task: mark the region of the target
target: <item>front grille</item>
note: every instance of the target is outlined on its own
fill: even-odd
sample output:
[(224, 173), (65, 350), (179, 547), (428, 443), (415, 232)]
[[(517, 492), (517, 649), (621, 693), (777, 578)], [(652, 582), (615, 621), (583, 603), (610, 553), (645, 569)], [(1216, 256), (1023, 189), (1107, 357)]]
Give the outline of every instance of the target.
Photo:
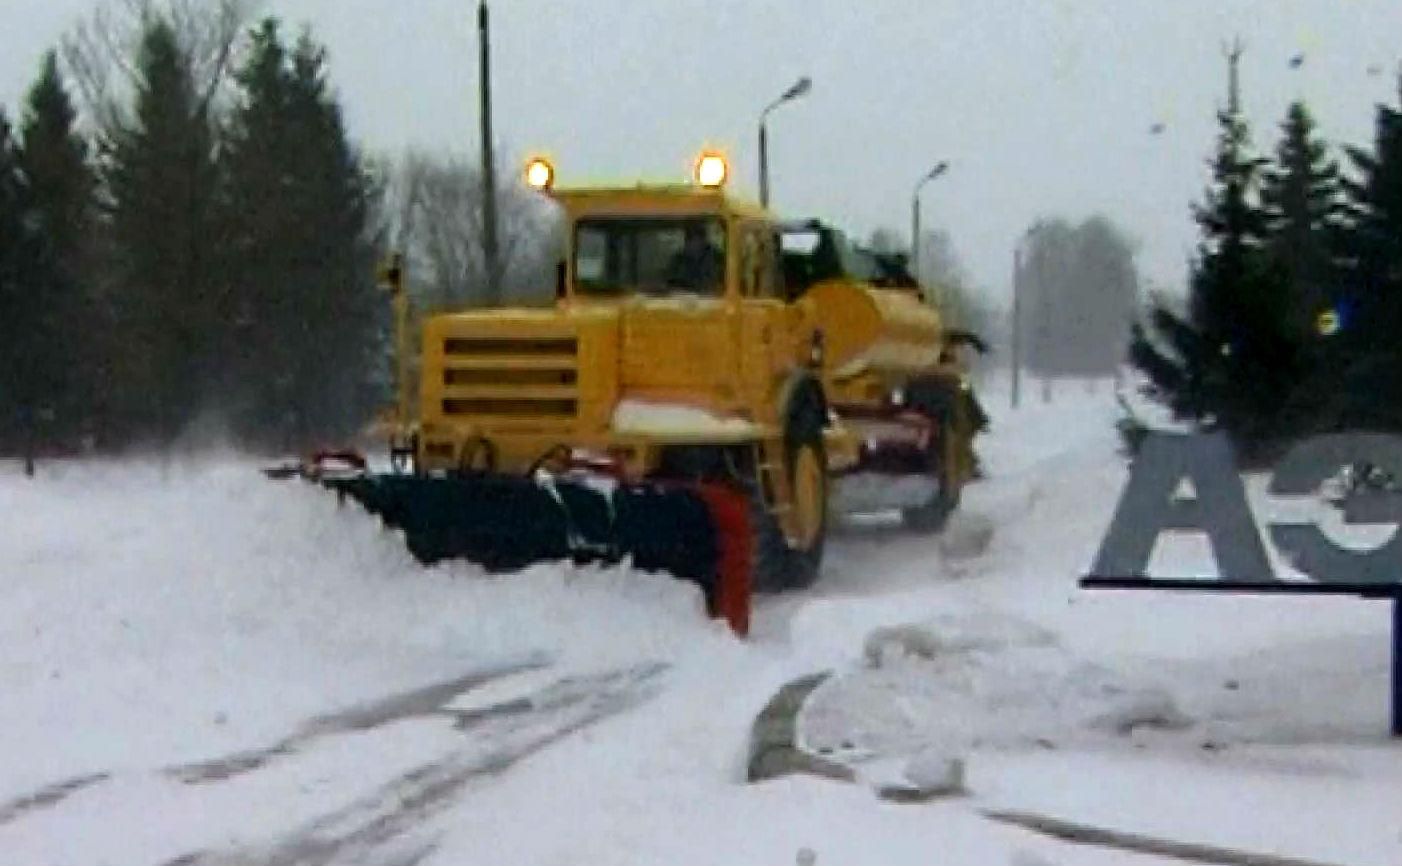
[(517, 337), (452, 337), (444, 340), (444, 368), (442, 374), (442, 412), (448, 417), (507, 421), (525, 424), (540, 420), (556, 423), (577, 417), (579, 409), (578, 339), (573, 336), (533, 336)]

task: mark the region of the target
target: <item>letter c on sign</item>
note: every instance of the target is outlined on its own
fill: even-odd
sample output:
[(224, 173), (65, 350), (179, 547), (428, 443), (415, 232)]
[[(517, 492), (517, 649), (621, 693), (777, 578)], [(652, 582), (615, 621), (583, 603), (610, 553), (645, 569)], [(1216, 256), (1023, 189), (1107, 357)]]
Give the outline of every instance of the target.
[[(1293, 566), (1321, 583), (1388, 584), (1402, 582), (1402, 534), (1396, 533), (1383, 545), (1364, 552), (1336, 546), (1314, 523), (1270, 523), (1271, 540)], [(1323, 482), (1345, 465), (1369, 461), (1394, 478), (1402, 479), (1402, 437), (1375, 433), (1331, 434), (1311, 439), (1295, 446), (1277, 468), (1268, 489), (1272, 496), (1306, 496), (1314, 494)], [(1344, 522), (1351, 525), (1370, 524), (1402, 524), (1402, 493), (1367, 491), (1350, 496), (1343, 505)]]

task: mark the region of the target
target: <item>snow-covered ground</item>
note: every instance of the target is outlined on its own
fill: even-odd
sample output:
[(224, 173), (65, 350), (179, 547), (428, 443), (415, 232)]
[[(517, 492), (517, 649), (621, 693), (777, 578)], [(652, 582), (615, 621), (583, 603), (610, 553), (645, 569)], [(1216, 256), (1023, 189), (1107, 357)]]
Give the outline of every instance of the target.
[[(665, 576), (551, 566), (494, 578), (461, 564), (425, 571), (372, 519), (305, 484), (268, 482), (240, 458), (44, 466), (35, 482), (0, 464), (0, 858), (14, 864), (686, 864), (789, 865), (804, 846), (823, 864), (1153, 864), (1171, 860), (1055, 840), (987, 818), (985, 811), (1022, 810), (1126, 832), (1354, 866), (1402, 864), (1402, 746), (1387, 740), (1388, 604), (1347, 600), (1081, 592), (1075, 581), (1092, 560), (1126, 474), (1111, 425), (1118, 410), (1105, 383), (1095, 392), (1063, 384), (1047, 406), (1033, 388), (1019, 412), (990, 392), (993, 432), (980, 447), (991, 478), (968, 491), (963, 511), (942, 538), (914, 537), (887, 519), (851, 521), (834, 532), (825, 578), (810, 591), (760, 600), (749, 642), (702, 618), (699, 592)], [(800, 740), (857, 768), (857, 785), (801, 776), (744, 785), (747, 737), (755, 713), (791, 678), (832, 670), (800, 718)], [(885, 803), (873, 793), (919, 755), (965, 761), (968, 795), (921, 805)], [(1153, 567), (1165, 572), (1208, 568), (1203, 545), (1187, 541), (1158, 549)]]

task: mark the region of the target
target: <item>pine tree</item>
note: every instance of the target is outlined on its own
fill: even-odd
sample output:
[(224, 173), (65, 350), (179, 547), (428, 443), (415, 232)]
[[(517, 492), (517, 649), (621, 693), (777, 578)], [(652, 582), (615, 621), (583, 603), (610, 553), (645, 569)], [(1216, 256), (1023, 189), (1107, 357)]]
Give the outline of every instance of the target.
[(1341, 344), (1333, 334), (1319, 330), (1323, 314), (1337, 311), (1343, 301), (1338, 290), (1339, 252), (1342, 235), (1341, 177), (1337, 163), (1328, 158), (1328, 147), (1317, 135), (1315, 123), (1304, 104), (1297, 101), (1287, 111), (1273, 165), (1263, 173), (1262, 203), (1266, 221), (1266, 252), (1273, 279), (1281, 285), (1280, 302), (1284, 315), (1285, 337), (1295, 358), (1298, 380), (1278, 415), (1279, 429), (1299, 436), (1318, 431), (1325, 406), (1336, 395)]
[(25, 455), (28, 469), (32, 473), (39, 404), (42, 395), (37, 387), (38, 371), (35, 366), (40, 336), (40, 319), (35, 287), (43, 278), (44, 250), (34, 211), (32, 194), (22, 170), (18, 151), (7, 116), (0, 109), (0, 447), (17, 448)]
[(1252, 155), (1249, 129), (1241, 112), (1237, 71), (1240, 48), (1231, 53), (1231, 81), (1227, 108), (1218, 113), (1219, 131), (1215, 154), (1211, 162), (1213, 182), (1193, 214), (1202, 234), (1191, 273), (1186, 319), (1159, 303), (1150, 310), (1150, 328), (1133, 327), (1130, 355), (1132, 362), (1149, 376), (1154, 389), (1179, 416), (1224, 429), (1247, 454), (1281, 432), (1277, 412), (1301, 379), (1301, 365), (1289, 336), (1288, 315), (1282, 302), (1282, 283), (1266, 255), (1267, 218), (1257, 203), (1264, 160)]
[(286, 51), (271, 20), (251, 34), (246, 63), (234, 73), (239, 102), (229, 122), (226, 145), (221, 155), (220, 225), (227, 242), (224, 249), (226, 283), (222, 286), (230, 327), (224, 359), (240, 435), (254, 438), (281, 420), (272, 410), (285, 383), (277, 371), (292, 364), (292, 348), (278, 328), (297, 290), (290, 277), (299, 217), (286, 199), (286, 189), (294, 180), (296, 170), (289, 147), (295, 147), (298, 136), (291, 114), (286, 77)]
[(1270, 256), (1288, 285), (1289, 306), (1293, 314), (1292, 327), (1303, 341), (1315, 336), (1318, 315), (1333, 306), (1335, 299), (1330, 288), (1336, 277), (1336, 251), (1339, 240), (1341, 205), (1340, 175), (1337, 163), (1329, 159), (1327, 145), (1318, 138), (1315, 123), (1303, 102), (1292, 102), (1284, 122), (1274, 165), (1264, 172), (1261, 196), (1265, 218), (1265, 229)]
[(49, 267), (45, 283), (34, 287), (35, 303), (40, 307), (35, 362), (42, 402), (55, 414), (52, 434), (70, 440), (90, 421), (94, 394), (89, 386), (95, 377), (96, 360), (90, 348), (95, 344), (82, 335), (98, 331), (88, 292), (86, 260), (91, 240), (94, 179), (87, 161), (88, 145), (75, 129), (77, 114), (60, 76), (55, 53), (47, 53), (38, 79), (30, 91), (20, 141), (20, 162), (32, 193), (37, 227), (45, 242)]
[(1348, 155), (1358, 177), (1344, 181), (1347, 202), (1346, 236), (1343, 246), (1344, 329), (1338, 341), (1339, 372), (1333, 388), (1339, 397), (1327, 405), (1327, 422), (1334, 427), (1366, 427), (1402, 431), (1402, 352), (1396, 348), (1396, 336), (1402, 324), (1402, 74), (1399, 78), (1399, 106), (1377, 105), (1373, 149), (1347, 148)]
[(211, 390), (220, 314), (215, 304), (212, 251), (216, 244), (211, 215), (215, 184), (212, 126), (193, 84), (189, 59), (168, 23), (155, 17), (144, 33), (137, 63), (135, 120), (107, 142), (106, 188), (111, 200), (110, 223), (119, 295), (117, 327), (122, 336), (123, 355), (117, 359), (128, 426), (168, 443), (201, 407), (201, 398)]
[[(1370, 347), (1394, 339), (1402, 310), (1402, 133), (1402, 109), (1380, 104), (1376, 110), (1374, 147), (1371, 153), (1358, 148), (1350, 148), (1348, 152), (1359, 178), (1346, 184), (1350, 202), (1349, 249), (1350, 281), (1357, 294), (1359, 324), (1372, 340)], [(1399, 76), (1399, 99), (1402, 103), (1402, 76)]]
[(230, 253), (238, 258), (232, 267), (231, 302), (240, 330), (235, 364), (245, 384), (242, 419), (245, 432), (267, 445), (303, 447), (316, 437), (342, 435), (363, 421), (374, 396), (367, 385), (380, 358), (374, 353), (387, 310), (373, 283), (377, 247), (372, 232), (372, 186), (346, 136), (339, 106), (327, 89), (324, 51), (305, 34), (290, 51), (271, 18), (254, 32), (248, 57), (237, 75), (241, 99), (232, 121), (224, 163), (226, 182), (222, 202)]

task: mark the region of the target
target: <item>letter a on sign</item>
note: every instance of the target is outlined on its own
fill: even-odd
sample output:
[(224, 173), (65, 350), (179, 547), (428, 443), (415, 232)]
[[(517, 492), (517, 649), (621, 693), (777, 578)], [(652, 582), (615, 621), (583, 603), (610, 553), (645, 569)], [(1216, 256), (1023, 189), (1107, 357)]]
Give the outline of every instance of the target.
[[(1095, 559), (1094, 574), (1105, 577), (1147, 577), (1148, 564), (1157, 538), (1165, 531), (1198, 531), (1207, 534), (1221, 579), (1267, 581), (1274, 580), (1261, 537), (1253, 519), (1228, 441), (1222, 434), (1200, 435), (1150, 433), (1131, 467), (1129, 482), (1120, 499), (1109, 530)], [(1185, 480), (1192, 485), (1196, 498), (1180, 499), (1175, 496)]]

